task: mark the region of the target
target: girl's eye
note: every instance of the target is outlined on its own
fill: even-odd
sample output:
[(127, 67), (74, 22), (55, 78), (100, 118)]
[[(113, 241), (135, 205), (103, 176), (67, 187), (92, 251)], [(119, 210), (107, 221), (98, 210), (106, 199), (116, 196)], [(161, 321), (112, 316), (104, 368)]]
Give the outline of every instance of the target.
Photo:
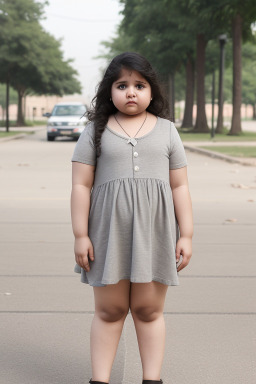
[(121, 84), (117, 87), (119, 88), (117, 89), (124, 90), (126, 86), (124, 85), (126, 84)]
[(137, 89), (141, 90), (142, 89), (145, 87), (141, 84), (137, 84)]

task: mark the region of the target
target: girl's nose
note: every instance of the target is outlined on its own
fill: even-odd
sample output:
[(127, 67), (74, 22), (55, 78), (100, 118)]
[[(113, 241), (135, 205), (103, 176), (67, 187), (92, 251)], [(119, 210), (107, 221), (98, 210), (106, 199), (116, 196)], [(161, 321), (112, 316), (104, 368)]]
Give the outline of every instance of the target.
[(129, 87), (128, 89), (127, 87), (127, 97), (135, 97), (136, 95), (135, 91), (133, 87)]

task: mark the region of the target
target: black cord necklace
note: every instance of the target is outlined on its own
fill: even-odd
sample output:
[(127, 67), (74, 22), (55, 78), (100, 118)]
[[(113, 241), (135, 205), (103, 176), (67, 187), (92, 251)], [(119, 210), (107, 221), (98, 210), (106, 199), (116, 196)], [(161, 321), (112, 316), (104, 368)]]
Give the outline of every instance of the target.
[(137, 135), (144, 125), (146, 121), (147, 117), (147, 110), (146, 112), (146, 116), (141, 126), (137, 132), (134, 137), (132, 137), (126, 132), (117, 119), (115, 115), (114, 116), (115, 119), (118, 124), (121, 128), (129, 137), (129, 139), (127, 141), (128, 145), (129, 143), (132, 144), (134, 147), (137, 143), (137, 140), (135, 139), (136, 135)]

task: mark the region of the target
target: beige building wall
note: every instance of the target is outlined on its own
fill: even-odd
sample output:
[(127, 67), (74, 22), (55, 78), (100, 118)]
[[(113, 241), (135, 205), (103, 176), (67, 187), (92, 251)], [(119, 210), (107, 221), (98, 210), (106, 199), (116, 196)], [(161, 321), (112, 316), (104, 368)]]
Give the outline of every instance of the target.
[[(253, 115), (253, 109), (251, 105), (246, 105), (242, 104), (241, 109), (241, 115), (242, 119), (252, 119)], [(177, 121), (182, 121), (185, 106), (185, 102), (181, 101), (176, 103), (176, 115), (175, 117)], [(232, 112), (233, 108), (232, 104), (224, 104), (223, 112), (224, 120), (230, 121), (232, 117)], [(207, 103), (205, 107), (206, 111), (206, 115), (208, 120), (211, 120), (212, 116), (212, 105)], [(217, 120), (218, 114), (218, 106), (219, 105), (215, 104), (214, 109), (214, 119)], [(195, 121), (196, 117), (197, 107), (198, 106), (194, 105), (193, 110), (193, 118)]]
[[(61, 102), (81, 102), (89, 106), (90, 103), (91, 102), (84, 97), (80, 95), (73, 95), (69, 96), (62, 97), (56, 96), (27, 96), (25, 99), (23, 108), (25, 113), (25, 120), (44, 120), (47, 119), (41, 115), (47, 112), (51, 112), (55, 104)], [(17, 120), (17, 106), (18, 105), (14, 104), (9, 106), (9, 116), (10, 120)], [(0, 112), (1, 120), (5, 118), (5, 114), (0, 105)]]

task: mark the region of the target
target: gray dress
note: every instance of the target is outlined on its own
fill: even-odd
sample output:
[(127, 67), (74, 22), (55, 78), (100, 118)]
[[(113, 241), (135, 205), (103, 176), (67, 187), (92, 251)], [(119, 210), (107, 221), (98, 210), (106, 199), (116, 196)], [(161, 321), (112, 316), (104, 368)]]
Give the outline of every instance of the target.
[(176, 169), (186, 166), (187, 162), (183, 145), (174, 124), (168, 120), (158, 117), (156, 124), (150, 132), (138, 138), (135, 146), (128, 142), (128, 137), (106, 127), (101, 138), (101, 156), (96, 160), (96, 155), (94, 143), (94, 123), (87, 124), (77, 143), (73, 154), (72, 161), (79, 162), (96, 166), (94, 185), (92, 190), (88, 224), (88, 235), (93, 245), (95, 260), (90, 263), (91, 270), (87, 272), (76, 264), (74, 271), (81, 274), (81, 282), (96, 286), (103, 286), (117, 283), (123, 279), (128, 279), (132, 282), (141, 283), (156, 281), (168, 285), (179, 285), (176, 263), (175, 249), (179, 234), (179, 230), (175, 214), (169, 178), (169, 169)]

